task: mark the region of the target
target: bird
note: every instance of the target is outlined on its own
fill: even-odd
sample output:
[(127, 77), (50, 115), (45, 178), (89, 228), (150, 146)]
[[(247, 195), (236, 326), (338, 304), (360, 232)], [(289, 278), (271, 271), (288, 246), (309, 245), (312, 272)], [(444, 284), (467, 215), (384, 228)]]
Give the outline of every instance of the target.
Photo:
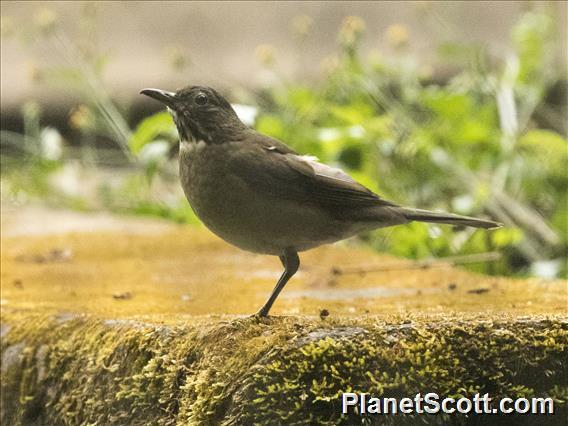
[(191, 85), (173, 92), (151, 88), (143, 89), (140, 93), (161, 102), (171, 114), (179, 135), (179, 167), (181, 186), (192, 209), (209, 230), (227, 242), (246, 251), (279, 257), (284, 269), (267, 301), (254, 316), (267, 317), (276, 299), (286, 284), (298, 270), (300, 265), (299, 253), (322, 245), (336, 242), (370, 230), (417, 221), (491, 229), (502, 227), (498, 222), (453, 214), (403, 207), (384, 199), (355, 180), (342, 170), (319, 162), (315, 157), (300, 154), (281, 141), (258, 132), (241, 121), (229, 102), (212, 87)]

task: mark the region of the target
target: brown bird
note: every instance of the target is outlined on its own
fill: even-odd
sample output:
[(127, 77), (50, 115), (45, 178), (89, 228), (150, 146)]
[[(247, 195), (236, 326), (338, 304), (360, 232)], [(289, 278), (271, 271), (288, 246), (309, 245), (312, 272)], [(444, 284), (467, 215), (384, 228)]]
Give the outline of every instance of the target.
[(156, 89), (145, 89), (140, 92), (161, 102), (170, 110), (180, 136), (180, 173), (182, 188), (195, 213), (210, 230), (226, 241), (244, 250), (259, 253), (279, 256), (285, 269), (269, 298), (256, 315), (267, 316), (279, 293), (298, 269), (300, 264), (298, 253), (325, 244), (348, 238), (364, 231), (416, 221), (477, 227), (489, 229), (502, 226), (497, 222), (452, 214), (403, 207), (382, 198), (357, 182), (343, 171), (318, 162), (314, 157), (300, 155), (282, 142), (259, 133), (243, 124), (229, 103), (216, 91), (210, 87), (190, 86), (174, 93)]

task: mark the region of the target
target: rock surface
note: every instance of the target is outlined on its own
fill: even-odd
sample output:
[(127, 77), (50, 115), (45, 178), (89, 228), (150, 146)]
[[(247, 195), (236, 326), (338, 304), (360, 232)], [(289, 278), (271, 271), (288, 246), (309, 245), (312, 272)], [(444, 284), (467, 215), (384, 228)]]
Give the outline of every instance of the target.
[[(338, 424), (360, 424), (364, 418), (353, 413), (341, 417), (341, 392), (367, 392), (379, 396), (414, 396), (417, 392), (456, 396), (488, 393), (493, 397), (555, 397), (557, 411), (565, 414), (568, 391), (566, 348), (568, 344), (567, 286), (565, 281), (520, 280), (483, 276), (448, 266), (414, 270), (394, 270), (364, 274), (333, 275), (333, 268), (398, 262), (411, 264), (346, 244), (321, 248), (304, 254), (301, 273), (290, 282), (275, 305), (272, 319), (258, 320), (247, 317), (263, 303), (281, 271), (277, 259), (244, 253), (227, 245), (202, 228), (167, 225), (133, 227), (133, 220), (114, 218), (112, 228), (66, 228), (67, 233), (10, 233), (19, 220), (10, 215), (2, 217), (2, 424), (10, 424)], [(443, 417), (379, 417), (366, 422), (441, 424)], [(539, 423), (556, 422), (561, 416), (546, 417)], [(89, 214), (73, 220), (89, 222)], [(43, 212), (42, 220), (49, 220), (50, 212)]]

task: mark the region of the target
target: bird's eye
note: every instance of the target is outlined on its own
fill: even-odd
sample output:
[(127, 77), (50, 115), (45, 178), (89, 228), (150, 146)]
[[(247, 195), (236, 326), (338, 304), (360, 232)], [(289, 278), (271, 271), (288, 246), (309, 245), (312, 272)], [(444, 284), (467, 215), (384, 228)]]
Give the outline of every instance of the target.
[(207, 104), (208, 103), (208, 99), (206, 95), (202, 93), (199, 93), (195, 98), (195, 103), (200, 106), (203, 106)]

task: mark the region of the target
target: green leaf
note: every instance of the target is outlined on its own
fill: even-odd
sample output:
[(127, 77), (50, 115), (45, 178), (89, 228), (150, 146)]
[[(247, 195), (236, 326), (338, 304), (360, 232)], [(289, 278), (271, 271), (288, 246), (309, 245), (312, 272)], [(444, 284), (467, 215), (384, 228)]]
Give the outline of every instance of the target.
[(347, 124), (354, 125), (360, 125), (368, 119), (373, 116), (373, 108), (370, 104), (366, 104), (360, 103), (361, 104), (343, 105), (333, 105), (329, 108), (334, 116), (341, 121)]
[(528, 132), (519, 139), (519, 147), (523, 150), (527, 152), (527, 157), (531, 159), (539, 161), (539, 163), (547, 167), (550, 171), (557, 172), (564, 175), (568, 159), (568, 140), (553, 131), (541, 129), (535, 129)]
[(275, 115), (263, 115), (257, 119), (256, 126), (256, 130), (264, 134), (280, 139), (284, 137), (284, 126), (283, 122), (281, 118)]
[(520, 80), (525, 83), (535, 85), (539, 75), (547, 72), (553, 56), (551, 52), (555, 51), (551, 46), (554, 39), (554, 21), (552, 16), (546, 13), (530, 12), (523, 15), (517, 24), (513, 27), (512, 34), (512, 40), (514, 44), (520, 60)]
[(128, 143), (130, 148), (135, 155), (137, 155), (145, 145), (155, 140), (156, 137), (160, 135), (175, 135), (175, 126), (168, 112), (159, 112), (145, 119), (138, 125)]
[(491, 237), (493, 243), (496, 247), (500, 248), (520, 242), (523, 238), (523, 234), (521, 230), (516, 228), (507, 227), (492, 231)]

